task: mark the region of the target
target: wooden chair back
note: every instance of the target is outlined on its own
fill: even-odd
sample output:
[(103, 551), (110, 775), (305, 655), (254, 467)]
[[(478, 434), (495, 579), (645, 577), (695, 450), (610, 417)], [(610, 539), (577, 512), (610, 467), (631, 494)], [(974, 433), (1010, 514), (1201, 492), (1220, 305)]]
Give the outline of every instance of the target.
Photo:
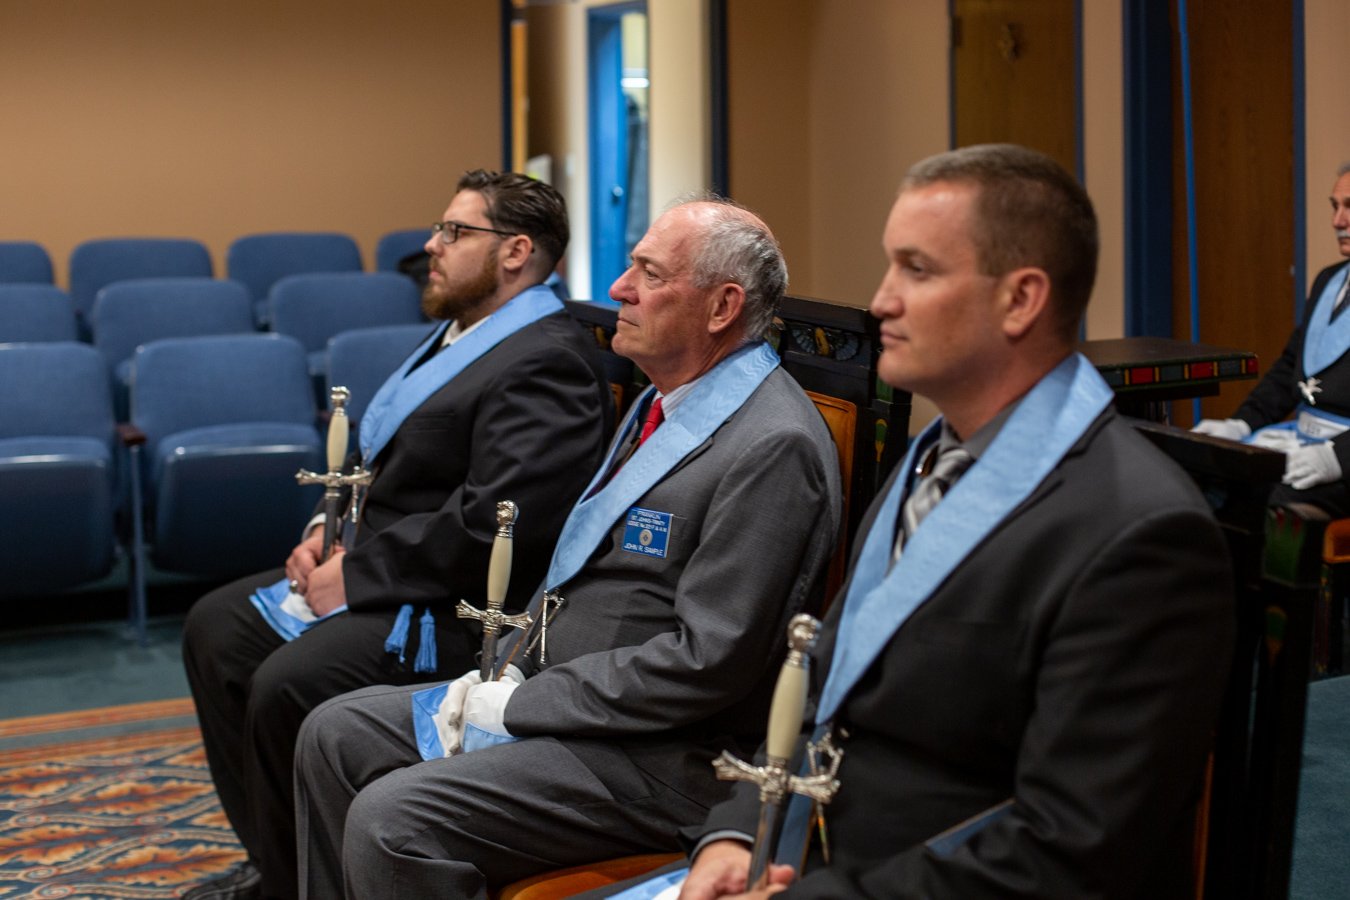
[[(842, 521), (849, 522), (852, 473), (857, 417), (857, 407), (853, 403), (807, 390), (807, 395), (812, 399), (825, 421), (834, 439), (839, 460), (843, 496)], [(846, 530), (840, 536), (839, 544), (827, 571), (823, 613), (833, 601), (844, 581), (848, 559), (848, 535)]]

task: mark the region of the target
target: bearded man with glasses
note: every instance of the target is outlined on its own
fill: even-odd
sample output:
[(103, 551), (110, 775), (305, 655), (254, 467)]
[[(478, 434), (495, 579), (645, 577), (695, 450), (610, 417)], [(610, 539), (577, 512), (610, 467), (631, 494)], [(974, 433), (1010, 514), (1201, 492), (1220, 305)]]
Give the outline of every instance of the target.
[[(570, 318), (545, 282), (566, 249), (569, 235), (564, 200), (554, 188), (520, 174), (468, 172), (426, 245), (431, 267), (422, 307), (439, 324), (375, 395), (360, 423), (360, 462), (376, 476), (361, 504), (354, 546), (321, 560), (322, 517), (318, 516), (282, 568), (248, 577), (207, 594), (193, 606), (184, 629), (184, 656), (216, 791), (250, 858), (235, 871), (187, 892), (193, 900), (296, 896), (292, 761), (297, 732), (307, 713), (328, 698), (371, 684), (410, 684), (455, 676), (473, 666), (480, 639), (452, 611), (459, 598), (482, 602), (499, 500), (516, 502), (515, 569), (506, 608), (522, 609), (545, 571), (568, 512), (598, 467), (614, 422), (613, 400), (593, 339)], [(261, 598), (266, 586), (288, 582), (306, 627), (298, 633), (276, 626)]]

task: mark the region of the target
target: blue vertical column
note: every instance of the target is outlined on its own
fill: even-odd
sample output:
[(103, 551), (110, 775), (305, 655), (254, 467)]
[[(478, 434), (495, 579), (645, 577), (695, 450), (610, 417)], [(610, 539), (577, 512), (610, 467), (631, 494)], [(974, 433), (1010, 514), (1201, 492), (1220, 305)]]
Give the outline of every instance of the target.
[(1167, 0), (1123, 0), (1125, 149), (1125, 335), (1172, 337), (1172, 155), (1171, 30)]

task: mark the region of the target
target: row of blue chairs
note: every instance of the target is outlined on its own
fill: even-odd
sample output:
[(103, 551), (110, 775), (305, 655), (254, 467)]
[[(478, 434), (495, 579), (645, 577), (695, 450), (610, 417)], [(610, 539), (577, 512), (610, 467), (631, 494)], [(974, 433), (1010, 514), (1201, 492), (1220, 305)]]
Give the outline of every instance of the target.
[[(109, 367), (97, 349), (77, 342), (0, 344), (0, 488), (0, 520), (12, 524), (0, 546), (0, 596), (35, 595), (61, 590), (105, 575), (124, 546), (133, 556), (132, 604), (134, 624), (143, 635), (145, 560), (162, 570), (225, 578), (273, 566), (293, 545), (318, 496), (316, 488), (297, 485), (296, 470), (324, 465), (305, 346), (288, 335), (254, 333), (157, 340), (138, 346), (130, 364), (130, 423), (116, 425)], [(350, 412), (356, 425), (380, 384), (431, 330), (428, 324), (349, 331), (330, 340), (331, 378), (352, 390)]]
[[(240, 281), (203, 278), (155, 278), (113, 282), (98, 291), (89, 320), (92, 343), (107, 358), (118, 393), (118, 419), (126, 419), (125, 393), (132, 354), (139, 345), (162, 338), (253, 332), (256, 323), (248, 289)], [(291, 275), (273, 284), (266, 302), (271, 330), (297, 338), (309, 354), (309, 371), (320, 391), (327, 366), (327, 342), (333, 335), (353, 329), (389, 325), (412, 325), (424, 322), (418, 288), (412, 280), (396, 273), (341, 273)], [(72, 300), (56, 286), (36, 284), (0, 284), (0, 342), (75, 341), (79, 336)]]
[[(189, 239), (125, 238), (96, 240), (81, 243), (72, 252), (69, 263), (70, 296), (78, 317), (89, 317), (99, 290), (112, 282), (151, 277), (211, 277), (213, 273), (210, 253), (202, 243)], [(353, 238), (337, 233), (271, 233), (240, 237), (228, 247), (226, 263), (227, 277), (243, 284), (251, 295), (260, 322), (266, 319), (265, 301), (273, 284), (288, 275), (315, 272), (362, 272), (361, 254)], [(0, 283), (54, 283), (52, 261), (44, 248), (35, 242), (0, 242)], [(376, 246), (377, 271), (396, 272), (400, 261), (421, 249), (431, 233), (426, 229), (410, 229), (387, 233)]]

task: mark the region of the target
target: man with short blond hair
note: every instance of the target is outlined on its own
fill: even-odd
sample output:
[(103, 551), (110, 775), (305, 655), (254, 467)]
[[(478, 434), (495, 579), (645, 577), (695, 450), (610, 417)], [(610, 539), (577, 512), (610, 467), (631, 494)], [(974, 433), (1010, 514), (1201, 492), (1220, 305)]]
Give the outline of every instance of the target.
[(313, 711), (302, 731), (296, 759), (301, 896), (486, 898), (488, 889), (545, 870), (628, 854), (674, 850), (678, 828), (696, 823), (728, 793), (709, 765), (722, 750), (749, 751), (763, 732), (777, 649), (789, 618), (817, 600), (840, 522), (840, 479), (835, 447), (822, 418), (761, 335), (786, 287), (786, 268), (771, 233), (760, 219), (726, 201), (683, 202), (660, 217), (633, 251), (631, 265), (610, 290), (621, 307), (612, 349), (633, 360), (652, 381), (622, 425), (600, 472), (570, 513), (535, 601), (536, 626), (499, 653), (505, 676), (482, 683), (477, 671), (428, 689), (373, 688), (336, 699)]

